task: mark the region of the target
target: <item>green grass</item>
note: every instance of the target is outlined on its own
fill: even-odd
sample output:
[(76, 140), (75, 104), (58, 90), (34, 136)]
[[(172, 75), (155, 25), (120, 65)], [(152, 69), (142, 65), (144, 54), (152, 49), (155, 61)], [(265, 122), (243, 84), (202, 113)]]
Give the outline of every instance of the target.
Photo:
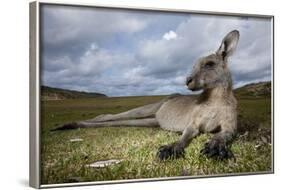
[[(134, 126), (130, 127), (119, 127), (95, 128), (52, 132), (49, 130), (55, 128), (60, 124), (67, 122), (92, 118), (100, 114), (109, 113), (116, 113), (160, 100), (163, 96), (148, 96), (146, 97), (102, 98), (53, 101), (46, 101), (42, 102), (41, 118), (42, 118), (41, 158), (42, 168), (41, 179), (43, 184), (92, 181), (115, 180), (143, 178), (154, 178), (172, 176), (190, 176), (248, 172), (258, 172), (271, 171), (271, 145), (268, 143), (261, 143), (261, 136), (266, 137), (270, 142), (271, 122), (271, 102), (269, 98), (239, 98), (239, 133), (243, 135), (247, 131), (248, 135), (236, 138), (232, 146), (232, 150), (235, 155), (236, 159), (221, 161), (210, 159), (200, 155), (200, 151), (204, 144), (212, 136), (206, 134), (196, 137), (186, 150), (185, 158), (174, 160), (169, 160), (160, 162), (155, 156), (159, 146), (173, 142), (179, 138), (178, 134), (156, 128), (146, 128)], [(123, 159), (121, 163), (107, 167), (94, 169), (84, 166), (95, 161), (106, 159)], [(73, 138), (82, 138), (83, 142), (69, 142)]]

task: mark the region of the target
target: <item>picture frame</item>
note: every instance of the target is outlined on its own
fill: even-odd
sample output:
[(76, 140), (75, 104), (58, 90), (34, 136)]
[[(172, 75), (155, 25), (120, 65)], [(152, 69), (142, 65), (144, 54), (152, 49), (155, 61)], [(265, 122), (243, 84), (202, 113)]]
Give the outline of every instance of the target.
[[(158, 8), (138, 7), (112, 6), (93, 4), (94, 5), (84, 4), (71, 4), (58, 2), (40, 1), (36, 1), (31, 3), (30, 4), (30, 158), (29, 162), (30, 168), (30, 186), (37, 188), (62, 187), (70, 186), (91, 185), (103, 184), (124, 183), (136, 182), (151, 181), (167, 180), (188, 179), (196, 178), (229, 176), (244, 175), (265, 174), (269, 174), (274, 173), (274, 110), (274, 49), (274, 15), (263, 15), (249, 14), (231, 13), (219, 12), (197, 11), (188, 10), (172, 9), (162, 9)], [(267, 30), (263, 31), (268, 35), (266, 39), (267, 47), (270, 47), (270, 52), (264, 53), (266, 57), (266, 66), (261, 69), (267, 71), (262, 80), (258, 80), (258, 77), (246, 80), (246, 83), (235, 88), (238, 89), (247, 85), (253, 81), (258, 82), (270, 81), (261, 87), (259, 86), (255, 86), (253, 94), (251, 90), (245, 92), (242, 90), (236, 92), (238, 97), (242, 96), (245, 100), (249, 100), (254, 93), (255, 98), (261, 101), (266, 98), (266, 103), (262, 103), (258, 102), (253, 104), (248, 104), (248, 102), (243, 102), (246, 103), (242, 106), (248, 107), (253, 106), (253, 109), (256, 109), (255, 105), (258, 106), (265, 106), (264, 112), (257, 113), (263, 115), (258, 117), (257, 121), (263, 121), (260, 123), (255, 123), (246, 119), (254, 117), (247, 115), (245, 120), (245, 116), (238, 111), (238, 126), (240, 121), (244, 121), (243, 125), (249, 128), (239, 133), (238, 138), (253, 138), (250, 143), (247, 142), (248, 149), (253, 149), (252, 152), (259, 151), (264, 151), (263, 158), (269, 157), (268, 161), (264, 164), (259, 165), (261, 162), (255, 163), (258, 169), (252, 169), (256, 171), (252, 171), (251, 167), (248, 172), (244, 172), (242, 167), (242, 172), (230, 172), (226, 169), (226, 173), (213, 173), (207, 174), (203, 172), (195, 171), (189, 168), (181, 168), (181, 174), (179, 173), (171, 176), (172, 171), (167, 177), (163, 173), (159, 176), (152, 174), (153, 177), (144, 177), (143, 178), (144, 174), (138, 175), (142, 177), (133, 178), (129, 177), (126, 175), (121, 176), (116, 179), (110, 179), (115, 177), (111, 177), (113, 176), (100, 180), (88, 180), (91, 179), (99, 179), (99, 176), (95, 178), (93, 174), (82, 176), (69, 176), (65, 178), (62, 173), (61, 178), (64, 178), (60, 180), (60, 176), (55, 176), (59, 178), (57, 181), (54, 177), (50, 179), (46, 176), (51, 175), (55, 170), (43, 168), (47, 166), (53, 168), (52, 163), (47, 163), (46, 159), (42, 157), (42, 153), (48, 157), (54, 154), (53, 152), (47, 155), (46, 150), (42, 148), (47, 143), (45, 142), (56, 140), (47, 138), (53, 134), (57, 135), (57, 132), (50, 131), (59, 128), (61, 125), (65, 127), (64, 122), (67, 121), (71, 114), (69, 112), (64, 116), (60, 118), (56, 119), (48, 124), (44, 123), (50, 117), (57, 117), (61, 110), (64, 114), (62, 107), (58, 108), (60, 111), (51, 112), (49, 113), (45, 106), (50, 102), (54, 102), (53, 107), (57, 105), (59, 101), (63, 102), (68, 100), (64, 93), (62, 98), (57, 96), (53, 96), (52, 92), (55, 90), (55, 94), (59, 94), (61, 91), (59, 90), (67, 90), (65, 93), (74, 101), (82, 97), (87, 99), (91, 94), (87, 93), (92, 92), (97, 93), (102, 95), (105, 94), (111, 97), (122, 96), (123, 92), (126, 97), (129, 96), (151, 95), (155, 96), (160, 94), (161, 95), (166, 95), (166, 93), (170, 92), (169, 90), (157, 91), (154, 93), (150, 94), (143, 91), (138, 94), (135, 88), (131, 89), (131, 91), (127, 96), (128, 88), (120, 92), (116, 90), (115, 91), (104, 91), (108, 93), (106, 93), (95, 91), (91, 91), (88, 89), (78, 89), (70, 85), (68, 89), (63, 85), (59, 85), (59, 83), (54, 83), (58, 81), (52, 74), (52, 77), (56, 79), (56, 80), (49, 84), (56, 84), (50, 88), (46, 88), (42, 89), (44, 85), (48, 86), (50, 80), (43, 78), (43, 76), (47, 76), (46, 71), (47, 66), (48, 62), (43, 55), (47, 54), (53, 51), (57, 51), (58, 49), (51, 50), (53, 49), (55, 43), (60, 40), (61, 35), (55, 36), (51, 36), (55, 38), (51, 45), (48, 46), (46, 40), (49, 36), (47, 38), (43, 36), (48, 34), (45, 30), (49, 29), (43, 28), (50, 25), (43, 25), (49, 22), (53, 22), (56, 24), (62, 24), (62, 30), (63, 28), (64, 20), (60, 20), (60, 22), (56, 23), (55, 19), (59, 17), (50, 18), (55, 21), (48, 20), (49, 18), (45, 15), (47, 11), (42, 10), (49, 5), (51, 12), (52, 8), (69, 9), (79, 9), (78, 12), (82, 11), (94, 12), (98, 10), (102, 10), (103, 14), (107, 14), (104, 18), (108, 18), (107, 22), (112, 18), (106, 17), (114, 12), (114, 11), (121, 14), (125, 13), (132, 17), (136, 14), (140, 14), (143, 16), (149, 15), (146, 17), (156, 17), (155, 20), (164, 15), (165, 19), (169, 19), (169, 17), (175, 17), (175, 15), (184, 18), (188, 16), (203, 17), (202, 22), (203, 24), (206, 16), (222, 17), (231, 18), (238, 18), (248, 20), (255, 19), (259, 20), (259, 19), (263, 20), (264, 19), (268, 26)], [(118, 39), (113, 40), (119, 40), (112, 46), (104, 42), (106, 48), (111, 48), (120, 49), (124, 47), (124, 49), (129, 51), (132, 47), (134, 49), (133, 45), (129, 44), (130, 43), (135, 44), (144, 39), (144, 35), (148, 35), (145, 37), (155, 37), (148, 31), (150, 30), (149, 26), (146, 32), (149, 34), (144, 33), (140, 34), (139, 38), (133, 39), (135, 36), (127, 41), (124, 36), (124, 29), (121, 27), (129, 27), (125, 24), (120, 27), (120, 35)], [(179, 38), (181, 37), (177, 32), (172, 29), (170, 29), (172, 24), (175, 29), (182, 23), (178, 22), (174, 27), (173, 18), (171, 22), (165, 29), (166, 33), (160, 32), (157, 25), (153, 30), (160, 33), (158, 36), (158, 38), (160, 34), (160, 39), (168, 41)], [(86, 167), (85, 163), (80, 169), (90, 173), (94, 170), (96, 173), (100, 172), (104, 169), (91, 169), (92, 168), (91, 164), (95, 164), (100, 161), (110, 161), (110, 152), (105, 155), (109, 154), (109, 158), (103, 160), (102, 158), (98, 159), (87, 151), (84, 156), (88, 158), (83, 162), (88, 163)], [(72, 114), (76, 114), (79, 113), (79, 116), (74, 116), (68, 121), (71, 122), (75, 118), (79, 118), (76, 120), (80, 120), (84, 117), (87, 117), (84, 119), (91, 119), (91, 117), (100, 115), (95, 113), (91, 115), (91, 112), (83, 110), (81, 111), (81, 115), (78, 109), (78, 111)], [(69, 140), (65, 143), (71, 144), (68, 146), (76, 146), (72, 142), (76, 143), (79, 150), (79, 141), (83, 141), (85, 139), (78, 137), (77, 139), (75, 135), (70, 135), (65, 139)], [(132, 35), (134, 35), (138, 32), (142, 30), (144, 23), (136, 23), (136, 20), (132, 20), (133, 24)], [(260, 130), (256, 135), (252, 132), (250, 128), (253, 128), (258, 125), (264, 125), (268, 128), (256, 128), (252, 131)], [(90, 44), (91, 51), (94, 51), (98, 48), (104, 48), (96, 44)], [(127, 110), (118, 104), (116, 105), (111, 102), (109, 108), (111, 104), (117, 107), (115, 111), (120, 110), (125, 111)], [(110, 163), (105, 162), (105, 163), (97, 163), (103, 165), (102, 167), (110, 168)], [(249, 76), (249, 73), (254, 72), (254, 76), (259, 70), (250, 70), (244, 73)], [(119, 162), (124, 163), (122, 158), (117, 158), (118, 163), (113, 161), (113, 168), (115, 163), (118, 165)], [(94, 104), (100, 105), (96, 102), (90, 105), (95, 109), (106, 109), (102, 107), (95, 108)], [(102, 28), (98, 28), (89, 32), (102, 33), (97, 30), (102, 30)], [(167, 67), (172, 63), (167, 62), (167, 66), (166, 70), (169, 74), (171, 68)], [(49, 127), (46, 131), (42, 129), (42, 125), (48, 125)], [(126, 164), (123, 165), (129, 167), (130, 159), (125, 160)], [(108, 33), (105, 38), (109, 39), (110, 35), (114, 35), (114, 33)], [(78, 50), (74, 48), (74, 50), (67, 50), (74, 54)], [(161, 167), (165, 167), (165, 161), (164, 164), (159, 161), (154, 161), (157, 163), (161, 163)], [(69, 45), (59, 47), (62, 49), (69, 47), (74, 44)], [(113, 20), (115, 22), (126, 17), (117, 17), (117, 20)], [(135, 66), (127, 68), (131, 70), (140, 65), (133, 65)], [(80, 29), (74, 28), (81, 25), (75, 25), (71, 30)], [(219, 46), (220, 41), (212, 42), (212, 45), (218, 43)], [(97, 69), (102, 64), (94, 64)], [(61, 163), (61, 167), (65, 166), (62, 158)], [(240, 28), (246, 28), (251, 26), (244, 25)], [(155, 49), (151, 48), (153, 49), (148, 49), (146, 54)], [(64, 136), (58, 136), (56, 138), (64, 139)], [(125, 108), (135, 108), (136, 105), (132, 106), (133, 107), (128, 106)], [(127, 172), (127, 169), (120, 169), (120, 171)], [(239, 145), (243, 145), (244, 141), (242, 139)], [(78, 155), (72, 155), (79, 157), (76, 159), (79, 159), (82, 153)], [(213, 171), (215, 171), (216, 163), (214, 163), (213, 167), (214, 167)], [(258, 52), (265, 51), (262, 47)], [(117, 56), (110, 59), (119, 59), (119, 57)], [(259, 88), (263, 88), (261, 93), (258, 90)], [(127, 136), (131, 141), (134, 137), (132, 137)], [(242, 82), (237, 79), (237, 81), (233, 81), (237, 83)], [(148, 131), (148, 133), (155, 133), (155, 131)], [(243, 57), (249, 58), (246, 53)], [(76, 98), (76, 93), (79, 92), (78, 98)], [(141, 99), (136, 99), (133, 101), (141, 101)], [(77, 108), (75, 106), (71, 107), (67, 109)], [(84, 133), (88, 134), (86, 130), (83, 129)], [(140, 20), (142, 21), (142, 17), (138, 15)], [(153, 64), (149, 60), (147, 64)], [(63, 153), (63, 149), (58, 149), (62, 153)], [(262, 171), (258, 171), (260, 166), (262, 169)], [(103, 64), (107, 64), (105, 62), (99, 61)], [(55, 70), (58, 68), (57, 67), (51, 68)], [(104, 105), (107, 103), (103, 101), (102, 104)], [(150, 156), (156, 153), (149, 153)], [(130, 56), (128, 61), (132, 61)], [(180, 162), (178, 166), (183, 166)], [(151, 103), (151, 101), (147, 101), (146, 103)], [(241, 110), (247, 113), (247, 110)], [(45, 140), (42, 143), (42, 137)], [(87, 52), (85, 49), (84, 56)], [(141, 172), (148, 171), (146, 170), (142, 170)], [(67, 21), (71, 23), (71, 19)], [(84, 38), (84, 42), (88, 40)], [(174, 46), (179, 48), (182, 46)], [(217, 47), (213, 47), (215, 51)], [(156, 58), (152, 57), (148, 56), (148, 58)], [(167, 134), (163, 134), (163, 136), (167, 136)], [(243, 152), (243, 154), (247, 154), (247, 152)], [(232, 160), (232, 164), (236, 163)], [(104, 177), (107, 173), (103, 173)], [(61, 25), (56, 25), (57, 28)], [(182, 36), (183, 40), (186, 37)], [(157, 40), (152, 42), (157, 43)], [(165, 72), (165, 70), (161, 70), (163, 71), (158, 72)], [(167, 163), (171, 166), (172, 163)], [(203, 170), (202, 169), (199, 165), (199, 169)], [(108, 31), (101, 31), (106, 33)], [(128, 55), (122, 54), (126, 57)], [(98, 90), (104, 88), (97, 88)], [(67, 102), (68, 105), (72, 103)], [(58, 121), (61, 123), (54, 123)], [(46, 174), (43, 172), (47, 170)], [(90, 28), (91, 24), (87, 27)], [(52, 35), (56, 34), (51, 32)], [(122, 100), (125, 102), (126, 105), (126, 100)], [(175, 138), (174, 135), (171, 139)], [(159, 171), (163, 172), (160, 168)], [(102, 26), (101, 24), (96, 26)], [(255, 48), (250, 50), (256, 50)], [(165, 50), (164, 53), (168, 53)], [(196, 52), (196, 55), (200, 54)], [(61, 64), (58, 61), (57, 64)], [(113, 70), (113, 68), (111, 72), (112, 75)], [(264, 118), (258, 118), (260, 117), (266, 117)], [(240, 152), (237, 149), (236, 152)], [(97, 154), (97, 158), (100, 156)], [(122, 156), (128, 156), (127, 154)], [(80, 164), (80, 161), (76, 162)], [(244, 163), (242, 161), (238, 163)], [(211, 166), (211, 162), (208, 166)], [(133, 167), (129, 169), (135, 169)], [(222, 168), (221, 171), (225, 171)], [(53, 183), (48, 181), (52, 181), (53, 179)], [(65, 61), (70, 61), (68, 60), (62, 60)], [(123, 74), (127, 71), (126, 69)], [(249, 91), (251, 93), (249, 96)], [(112, 113), (117, 113), (113, 111)], [(169, 132), (168, 136), (171, 134)], [(195, 148), (195, 153), (197, 150)], [(66, 163), (71, 163), (71, 161)], [(134, 174), (133, 176), (138, 176)], [(44, 18), (44, 21), (41, 19)], [(267, 61), (270, 60), (270, 63)], [(195, 160), (200, 159), (196, 158)], [(75, 13), (79, 16), (79, 14)], [(256, 29), (258, 29), (259, 25)], [(44, 110), (44, 114), (42, 113)], [(86, 139), (86, 135), (84, 138)], [(153, 166), (147, 165), (151, 167)], [(267, 168), (266, 170), (263, 168)], [(133, 154), (136, 155), (137, 153)], [(197, 163), (196, 161), (193, 162)], [(101, 78), (103, 80), (105, 79)]]

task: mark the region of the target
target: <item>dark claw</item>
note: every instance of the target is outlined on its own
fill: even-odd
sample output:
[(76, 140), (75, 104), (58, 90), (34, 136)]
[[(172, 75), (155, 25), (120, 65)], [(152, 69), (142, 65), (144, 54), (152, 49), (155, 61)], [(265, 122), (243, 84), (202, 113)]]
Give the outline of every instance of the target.
[(233, 153), (231, 151), (222, 140), (214, 139), (209, 142), (205, 144), (204, 148), (200, 151), (201, 153), (202, 154), (207, 156), (205, 157), (212, 158), (220, 160), (229, 159), (234, 157)]
[(165, 145), (161, 146), (158, 151), (157, 156), (160, 160), (165, 160), (170, 158), (173, 159), (177, 159), (183, 157), (184, 157), (185, 152), (183, 147), (182, 147), (176, 143), (168, 145)]

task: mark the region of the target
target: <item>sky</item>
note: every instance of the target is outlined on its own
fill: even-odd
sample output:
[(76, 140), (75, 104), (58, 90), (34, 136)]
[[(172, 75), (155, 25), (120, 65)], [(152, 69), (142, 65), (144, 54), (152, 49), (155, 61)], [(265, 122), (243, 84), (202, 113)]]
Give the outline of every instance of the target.
[(218, 49), (223, 38), (227, 33), (235, 29), (240, 31), (240, 39), (236, 51), (228, 60), (229, 68), (232, 74), (234, 88), (250, 83), (271, 80), (272, 44), (271, 20), (267, 18), (262, 18), (231, 16), (222, 16), (168, 12), (144, 11), (65, 6), (57, 5), (43, 5), (41, 12), (41, 78), (42, 85), (73, 90), (104, 93), (108, 96), (162, 95), (175, 93), (190, 94), (185, 85), (185, 79), (190, 73), (193, 66), (200, 57), (213, 53)]

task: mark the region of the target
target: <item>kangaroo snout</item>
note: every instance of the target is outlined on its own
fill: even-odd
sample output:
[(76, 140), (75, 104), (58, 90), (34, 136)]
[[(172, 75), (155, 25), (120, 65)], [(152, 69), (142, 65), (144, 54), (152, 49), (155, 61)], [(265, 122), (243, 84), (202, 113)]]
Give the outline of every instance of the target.
[(188, 88), (188, 89), (193, 91), (195, 87), (195, 85), (193, 77), (187, 77), (186, 81), (186, 85)]
[(187, 87), (189, 84), (190, 83), (191, 83), (193, 79), (191, 78), (193, 77), (187, 77), (186, 82)]
[(194, 91), (198, 90), (197, 89), (196, 85), (195, 80), (193, 77), (187, 77), (186, 82), (186, 86), (187, 86), (189, 90)]

